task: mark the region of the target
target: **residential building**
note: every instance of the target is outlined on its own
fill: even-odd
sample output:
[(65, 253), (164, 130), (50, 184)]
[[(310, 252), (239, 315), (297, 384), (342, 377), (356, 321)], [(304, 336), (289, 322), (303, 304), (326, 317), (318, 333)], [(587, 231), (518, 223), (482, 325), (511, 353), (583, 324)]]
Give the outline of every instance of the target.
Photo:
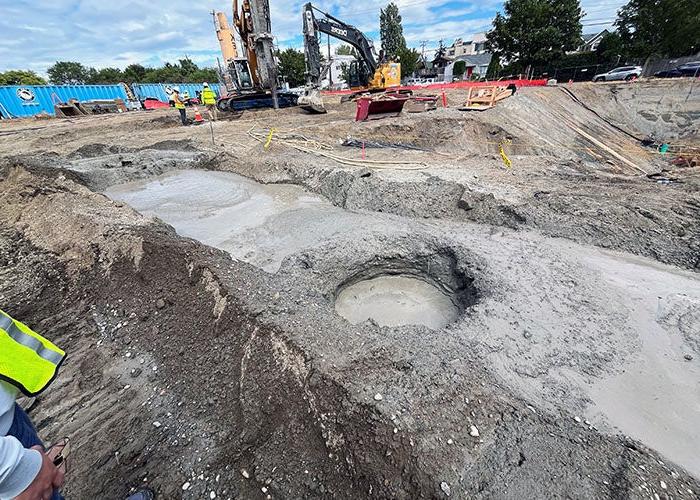
[(581, 44), (575, 52), (588, 52), (596, 50), (601, 41), (604, 36), (610, 33), (607, 29), (605, 29), (598, 33), (584, 34), (581, 38)]
[(444, 68), (444, 82), (450, 82), (454, 80), (454, 66), (457, 61), (464, 61), (466, 64), (466, 70), (460, 79), (467, 80), (474, 78), (485, 78), (492, 58), (492, 53), (481, 53), (483, 54), (468, 55), (464, 55), (456, 57), (457, 58)]
[(451, 58), (467, 55), (479, 55), (487, 52), (486, 45), (486, 37), (485, 33), (478, 33), (469, 40), (465, 41), (461, 38), (456, 39), (450, 47), (448, 47), (446, 55)]
[[(351, 55), (342, 55), (334, 54), (331, 59), (332, 63), (329, 69), (329, 73), (324, 79), (322, 83), (322, 88), (327, 88), (339, 89), (348, 88), (347, 82), (343, 78), (343, 66), (345, 65), (349, 66), (355, 59), (355, 57)], [(332, 85), (330, 84), (332, 79)]]

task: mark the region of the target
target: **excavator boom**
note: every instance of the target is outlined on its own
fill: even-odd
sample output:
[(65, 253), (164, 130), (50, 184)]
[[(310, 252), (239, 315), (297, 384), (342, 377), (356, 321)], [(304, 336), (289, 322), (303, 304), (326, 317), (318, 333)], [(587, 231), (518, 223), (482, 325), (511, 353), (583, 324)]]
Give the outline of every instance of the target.
[[(311, 3), (306, 3), (303, 9), (304, 40), (306, 68), (306, 91), (304, 96), (300, 97), (299, 104), (309, 111), (322, 113), (326, 112), (320, 92), (321, 84), (331, 63), (327, 62), (326, 66), (322, 66), (318, 34), (322, 33), (343, 41), (353, 47), (357, 52), (360, 59), (356, 67), (356, 79), (359, 86), (377, 89), (400, 84), (400, 65), (396, 63), (378, 62), (373, 42), (357, 28), (342, 21), (333, 16), (314, 7)], [(316, 17), (314, 12), (318, 12), (324, 17)]]

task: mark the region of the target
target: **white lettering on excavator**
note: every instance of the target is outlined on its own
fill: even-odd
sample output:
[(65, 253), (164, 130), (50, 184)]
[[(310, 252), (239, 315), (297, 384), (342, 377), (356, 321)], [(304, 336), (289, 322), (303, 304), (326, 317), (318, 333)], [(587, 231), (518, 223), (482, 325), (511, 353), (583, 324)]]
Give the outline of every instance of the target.
[(343, 29), (338, 28), (334, 26), (331, 26), (331, 32), (332, 32), (338, 35), (347, 37), (348, 33), (348, 31)]

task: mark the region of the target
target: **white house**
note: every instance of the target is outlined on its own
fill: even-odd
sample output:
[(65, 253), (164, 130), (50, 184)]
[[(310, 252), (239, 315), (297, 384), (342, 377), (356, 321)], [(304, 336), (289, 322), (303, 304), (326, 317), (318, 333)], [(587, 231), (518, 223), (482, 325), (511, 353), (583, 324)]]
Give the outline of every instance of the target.
[(447, 48), (447, 57), (454, 58), (466, 55), (479, 55), (487, 52), (486, 45), (486, 33), (477, 33), (469, 40), (465, 41), (461, 38), (456, 39), (451, 46)]
[(347, 88), (347, 82), (344, 81), (342, 74), (342, 67), (344, 64), (348, 66), (355, 60), (355, 57), (351, 55), (340, 55), (334, 54), (331, 59), (331, 65), (328, 74), (322, 83), (322, 88), (330, 88), (332, 79), (332, 87), (335, 89)]
[(457, 61), (464, 61), (466, 65), (465, 71), (461, 78), (465, 80), (471, 79), (473, 77), (482, 78), (486, 76), (492, 57), (492, 53), (481, 53), (483, 54), (471, 55), (464, 55), (456, 57), (454, 61), (453, 61), (445, 67), (444, 78), (444, 82), (450, 82), (454, 80), (454, 66)]

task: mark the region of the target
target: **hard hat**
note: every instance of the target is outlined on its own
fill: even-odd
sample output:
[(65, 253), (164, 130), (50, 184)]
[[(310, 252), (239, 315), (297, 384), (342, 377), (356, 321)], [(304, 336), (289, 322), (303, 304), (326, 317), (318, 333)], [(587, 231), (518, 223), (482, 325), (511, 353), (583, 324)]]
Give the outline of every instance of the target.
[(179, 94), (180, 90), (179, 87), (173, 87), (173, 89), (171, 89), (175, 92), (178, 92)]
[(209, 84), (206, 82), (204, 82), (203, 85), (203, 87), (209, 87)]

